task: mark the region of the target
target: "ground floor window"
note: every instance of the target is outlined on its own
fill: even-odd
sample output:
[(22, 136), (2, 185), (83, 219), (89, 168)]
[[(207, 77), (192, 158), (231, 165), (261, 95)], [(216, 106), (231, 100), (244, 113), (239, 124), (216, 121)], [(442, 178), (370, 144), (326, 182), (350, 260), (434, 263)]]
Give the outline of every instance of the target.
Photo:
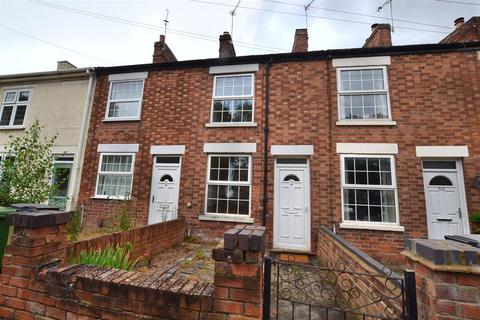
[(96, 197), (124, 199), (130, 195), (132, 186), (133, 174), (134, 154), (121, 154), (115, 153), (111, 154), (107, 153), (101, 153), (97, 179)]
[(210, 155), (208, 159), (207, 188), (206, 192), (207, 196), (206, 203), (206, 214), (250, 215), (251, 167), (251, 157), (243, 155), (239, 156)]
[(344, 221), (355, 221), (381, 223), (398, 223), (397, 215), (396, 194), (397, 190), (393, 156), (359, 155), (342, 155), (342, 204)]

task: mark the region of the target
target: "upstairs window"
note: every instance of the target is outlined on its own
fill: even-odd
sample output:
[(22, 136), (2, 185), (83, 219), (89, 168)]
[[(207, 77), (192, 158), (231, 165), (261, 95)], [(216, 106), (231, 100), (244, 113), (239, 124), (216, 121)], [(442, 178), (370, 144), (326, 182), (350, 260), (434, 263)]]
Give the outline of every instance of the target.
[(391, 120), (386, 67), (364, 67), (362, 68), (342, 68), (338, 69), (338, 99), (340, 120)]
[(10, 128), (23, 127), (26, 113), (30, 101), (31, 91), (29, 90), (7, 90), (3, 99), (1, 114), (0, 119), (0, 127), (6, 128)]
[(254, 87), (254, 78), (253, 74), (246, 74), (242, 75), (214, 76), (214, 87), (212, 107), (212, 112), (211, 123), (250, 123), (253, 121)]
[(343, 208), (344, 221), (370, 222), (377, 223), (398, 223), (397, 215), (396, 194), (396, 180), (394, 166), (393, 156), (350, 156), (344, 155), (342, 161), (343, 172), (342, 176)]
[(112, 81), (110, 85), (110, 89), (108, 102), (106, 120), (140, 120), (140, 111), (143, 93), (144, 79), (139, 80)]

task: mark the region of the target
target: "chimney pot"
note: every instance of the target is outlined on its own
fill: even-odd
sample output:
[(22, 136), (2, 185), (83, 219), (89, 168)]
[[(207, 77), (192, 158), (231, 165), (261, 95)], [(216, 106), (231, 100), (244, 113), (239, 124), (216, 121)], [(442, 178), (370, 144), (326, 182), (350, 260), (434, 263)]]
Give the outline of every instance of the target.
[(225, 58), (236, 57), (235, 49), (233, 43), (232, 38), (229, 32), (225, 31), (219, 38), (219, 57), (221, 58)]
[(292, 51), (293, 53), (302, 52), (308, 52), (308, 30), (306, 29), (296, 29), (294, 38), (294, 42), (292, 47)]
[(464, 23), (464, 17), (460, 17), (454, 20), (454, 24), (455, 28), (457, 28), (461, 27)]

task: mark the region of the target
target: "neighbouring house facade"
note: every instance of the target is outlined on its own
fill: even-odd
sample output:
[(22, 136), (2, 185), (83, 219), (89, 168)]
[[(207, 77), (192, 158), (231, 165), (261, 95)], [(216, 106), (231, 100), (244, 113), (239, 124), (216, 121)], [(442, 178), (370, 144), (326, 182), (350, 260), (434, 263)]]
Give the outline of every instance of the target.
[(52, 182), (55, 186), (54, 192), (47, 203), (68, 210), (75, 209), (78, 195), (88, 119), (89, 115), (89, 97), (94, 87), (93, 79), (86, 68), (77, 68), (66, 61), (59, 61), (55, 71), (6, 75), (0, 75), (1, 114), (0, 119), (0, 152), (3, 158), (5, 154), (5, 146), (11, 137), (19, 137), (37, 119), (43, 128), (42, 133), (49, 137), (59, 134), (53, 149), (55, 157), (54, 172)]
[[(84, 208), (87, 227), (94, 228), (103, 225), (113, 211), (129, 197), (137, 224), (149, 224), (184, 216), (191, 233), (204, 238), (221, 236), (225, 230), (239, 223), (266, 224), (272, 248), (306, 251), (314, 251), (319, 225), (325, 225), (374, 257), (396, 260), (406, 238), (441, 238), (447, 234), (470, 233), (468, 213), (480, 210), (480, 114), (480, 33), (463, 41), (460, 37), (437, 44), (391, 46), (389, 25), (372, 25), (372, 33), (363, 48), (308, 52), (307, 30), (297, 30), (292, 53), (237, 57), (229, 33), (220, 36), (220, 58), (178, 62), (162, 38), (155, 44), (154, 64), (96, 68), (96, 85), (88, 134), (79, 199)], [(458, 21), (454, 34), (468, 33), (478, 19), (474, 17), (467, 22)]]

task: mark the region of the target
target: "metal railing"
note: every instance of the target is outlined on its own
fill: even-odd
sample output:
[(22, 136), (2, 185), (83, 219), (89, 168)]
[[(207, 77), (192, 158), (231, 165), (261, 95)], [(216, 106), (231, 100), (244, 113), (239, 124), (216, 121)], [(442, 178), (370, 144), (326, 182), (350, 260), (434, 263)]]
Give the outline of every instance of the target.
[(417, 309), (415, 279), (415, 272), (406, 270), (403, 278), (388, 270), (381, 273), (366, 273), (351, 271), (347, 261), (328, 261), (322, 264), (302, 264), (277, 260), (270, 257), (264, 257), (264, 281), (263, 320), (274, 319), (278, 320), (285, 319), (375, 319), (390, 320), (394, 319), (411, 320), (417, 320)]

